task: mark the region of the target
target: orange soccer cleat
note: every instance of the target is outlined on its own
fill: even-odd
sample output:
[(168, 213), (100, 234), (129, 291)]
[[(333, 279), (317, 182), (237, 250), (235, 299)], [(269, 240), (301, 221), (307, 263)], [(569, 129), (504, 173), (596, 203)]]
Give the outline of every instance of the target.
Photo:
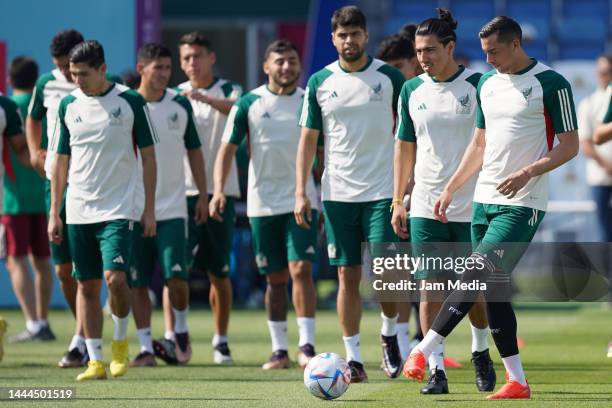
[(447, 368), (459, 368), (463, 366), (463, 364), (454, 359), (450, 357), (446, 356), (443, 361), (444, 361), (444, 366)]
[(512, 380), (508, 380), (508, 382), (497, 392), (486, 397), (487, 400), (510, 399), (530, 399), (531, 394), (529, 384), (524, 386), (517, 382)]
[(414, 379), (420, 382), (424, 379), (426, 372), (426, 360), (423, 353), (418, 350), (413, 350), (409, 356), (403, 368), (403, 374), (405, 377)]

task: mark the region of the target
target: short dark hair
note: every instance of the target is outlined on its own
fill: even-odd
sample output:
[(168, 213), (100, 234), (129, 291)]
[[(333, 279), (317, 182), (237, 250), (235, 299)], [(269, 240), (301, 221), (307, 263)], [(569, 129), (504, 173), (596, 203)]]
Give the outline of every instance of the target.
[(417, 28), (417, 24), (408, 23), (401, 27), (401, 28), (398, 33), (400, 35), (406, 36), (407, 37), (412, 41), (414, 42)]
[(164, 46), (160, 44), (154, 43), (147, 43), (139, 49), (137, 58), (138, 62), (149, 61), (159, 58), (167, 57), (172, 59), (172, 55), (169, 49)]
[(419, 24), (416, 30), (415, 36), (437, 35), (438, 39), (443, 45), (447, 45), (451, 41), (457, 42), (457, 37), (455, 31), (458, 25), (457, 21), (453, 19), (451, 12), (447, 9), (441, 8), (437, 8), (438, 17), (425, 20)]
[(299, 54), (298, 50), (294, 43), (289, 40), (285, 39), (278, 39), (269, 44), (265, 51), (264, 56), (264, 61), (268, 59), (269, 56), (272, 52), (281, 54), (290, 51), (294, 51)]
[(95, 40), (87, 40), (75, 46), (70, 53), (70, 63), (76, 64), (79, 63), (84, 63), (93, 68), (98, 68), (105, 63), (104, 49), (100, 43)]
[(479, 33), (479, 38), (486, 38), (496, 33), (498, 34), (498, 41), (506, 43), (513, 41), (514, 39), (518, 39), (520, 44), (522, 41), (522, 31), (520, 26), (516, 21), (509, 17), (505, 16), (497, 16), (482, 27)]
[(73, 48), (78, 44), (84, 41), (84, 39), (81, 33), (73, 29), (69, 29), (60, 32), (55, 35), (52, 40), (50, 47), (50, 52), (53, 57), (57, 57), (68, 56)]
[(127, 70), (122, 73), (121, 76), (124, 85), (125, 85), (132, 89), (138, 89), (140, 85), (141, 80), (141, 76), (136, 71), (132, 70)]
[(331, 26), (332, 32), (335, 32), (338, 27), (341, 26), (345, 27), (350, 26), (362, 28), (364, 30), (366, 30), (366, 18), (362, 11), (356, 6), (346, 6), (336, 10), (333, 15), (331, 21)]
[(384, 38), (380, 44), (377, 53), (377, 58), (386, 61), (401, 59), (413, 59), (416, 55), (412, 40), (406, 36), (396, 34)]
[(193, 31), (182, 36), (179, 41), (179, 47), (182, 45), (197, 45), (206, 48), (209, 52), (213, 51), (212, 45), (209, 39), (202, 33), (197, 31)]
[(16, 89), (26, 90), (31, 89), (34, 87), (38, 77), (38, 65), (32, 58), (25, 56), (18, 56), (11, 61), (8, 72), (10, 82), (12, 87)]

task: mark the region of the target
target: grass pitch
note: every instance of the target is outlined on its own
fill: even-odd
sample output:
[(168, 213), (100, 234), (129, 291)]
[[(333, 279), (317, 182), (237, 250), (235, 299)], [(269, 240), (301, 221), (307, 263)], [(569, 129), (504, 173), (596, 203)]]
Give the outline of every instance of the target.
[[(171, 367), (161, 363), (155, 368), (130, 369), (125, 377), (103, 381), (78, 383), (74, 380), (80, 369), (56, 369), (56, 363), (65, 350), (73, 331), (72, 316), (66, 311), (51, 312), (50, 321), (58, 338), (55, 342), (5, 345), (5, 356), (0, 366), (0, 387), (75, 387), (77, 400), (69, 403), (48, 402), (0, 402), (9, 407), (26, 406), (133, 407), (142, 406), (167, 408), (192, 406), (271, 407), (334, 406), (355, 407), (413, 407), (437, 405), (447, 407), (475, 407), (496, 405), (542, 407), (599, 407), (612, 406), (612, 359), (605, 358), (605, 347), (612, 334), (612, 312), (601, 310), (598, 305), (561, 305), (557, 307), (532, 309), (519, 308), (519, 334), (527, 343), (521, 354), (532, 390), (532, 401), (484, 401), (485, 394), (476, 392), (470, 360), (470, 336), (468, 323), (463, 322), (447, 340), (447, 354), (463, 362), (464, 368), (447, 370), (451, 394), (444, 396), (423, 396), (419, 394), (420, 385), (403, 378), (388, 380), (379, 368), (381, 351), (378, 343), (379, 317), (376, 311), (364, 312), (361, 342), (370, 383), (351, 385), (346, 394), (336, 401), (322, 401), (310, 396), (303, 384), (300, 368), (270, 372), (259, 369), (271, 352), (265, 314), (261, 311), (234, 311), (230, 326), (230, 345), (236, 364), (230, 368), (213, 365), (210, 342), (212, 326), (210, 310), (191, 311), (189, 322), (193, 341), (194, 358), (187, 367)], [(330, 351), (344, 355), (338, 321), (334, 311), (320, 311), (317, 316), (317, 352)], [(9, 336), (24, 328), (20, 312), (13, 310), (0, 312), (9, 322)], [(289, 315), (290, 355), (294, 358), (297, 347), (297, 329), (294, 315)], [(109, 362), (112, 321), (105, 317), (105, 361)], [(136, 356), (139, 348), (133, 324), (130, 328), (130, 357)], [(497, 351), (492, 351), (498, 375), (498, 390), (503, 380), (503, 367)], [(153, 323), (155, 338), (162, 334), (161, 312), (156, 310)]]

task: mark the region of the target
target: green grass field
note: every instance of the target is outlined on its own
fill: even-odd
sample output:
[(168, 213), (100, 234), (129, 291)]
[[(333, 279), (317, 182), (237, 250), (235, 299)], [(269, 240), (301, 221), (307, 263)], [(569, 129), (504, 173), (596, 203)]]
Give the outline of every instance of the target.
[[(219, 367), (212, 364), (210, 341), (211, 333), (211, 314), (208, 310), (193, 311), (190, 318), (194, 357), (188, 367), (170, 367), (162, 364), (155, 368), (130, 369), (124, 378), (78, 384), (74, 379), (79, 370), (55, 368), (56, 363), (67, 345), (73, 329), (71, 316), (65, 311), (54, 311), (50, 317), (58, 342), (5, 345), (5, 356), (0, 366), (0, 387), (76, 387), (77, 406), (93, 407), (140, 406), (178, 407), (191, 406), (232, 406), (293, 407), (304, 406), (411, 407), (432, 405), (477, 407), (494, 405), (539, 407), (543, 406), (594, 407), (612, 406), (612, 361), (605, 358), (605, 347), (612, 334), (612, 312), (600, 310), (598, 304), (580, 307), (535, 308), (518, 310), (519, 334), (527, 343), (521, 353), (532, 389), (533, 400), (520, 402), (490, 402), (484, 400), (485, 394), (478, 393), (473, 382), (473, 373), (469, 360), (469, 327), (464, 321), (447, 340), (447, 353), (464, 363), (464, 368), (448, 370), (451, 395), (436, 397), (419, 395), (419, 385), (402, 378), (388, 380), (380, 370), (380, 348), (378, 344), (379, 317), (375, 311), (365, 312), (362, 324), (362, 346), (370, 383), (352, 385), (344, 396), (332, 402), (318, 400), (307, 393), (302, 381), (302, 372), (299, 368), (265, 373), (259, 367), (271, 353), (265, 317), (263, 311), (237, 311), (233, 313), (230, 329), (230, 344), (236, 363), (233, 367)], [(317, 350), (344, 354), (337, 317), (333, 311), (321, 311), (317, 317)], [(23, 328), (21, 313), (13, 310), (0, 312), (10, 323), (9, 334), (14, 334)], [(105, 318), (105, 360), (109, 361), (112, 326), (110, 318)], [(56, 402), (0, 403), (9, 406), (57, 406)], [(130, 327), (130, 356), (134, 356), (138, 350), (134, 326)], [(290, 318), (290, 344), (297, 344), (297, 329), (293, 314)], [(157, 336), (162, 332), (161, 312), (156, 311), (153, 326)], [(493, 352), (499, 380), (503, 378), (503, 369), (498, 353)], [(292, 346), (291, 355), (295, 355), (296, 347)]]

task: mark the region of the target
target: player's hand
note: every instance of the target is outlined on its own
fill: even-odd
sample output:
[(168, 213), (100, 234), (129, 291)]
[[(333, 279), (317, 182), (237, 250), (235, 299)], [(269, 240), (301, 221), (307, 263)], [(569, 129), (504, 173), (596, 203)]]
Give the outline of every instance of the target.
[(453, 194), (445, 189), (440, 197), (436, 201), (434, 205), (433, 215), (435, 219), (444, 223), (448, 223), (448, 220), (446, 214), (447, 209), (453, 199)]
[(223, 222), (222, 214), (223, 215), (226, 203), (226, 198), (224, 193), (215, 193), (212, 198), (209, 204), (209, 213), (210, 217), (219, 222)]
[(182, 92), (182, 96), (183, 95), (190, 99), (204, 103), (209, 104), (211, 100), (212, 99), (208, 96), (196, 90), (190, 90)]
[(512, 198), (528, 183), (530, 179), (530, 175), (525, 169), (521, 169), (507, 177), (505, 180), (496, 187), (496, 190), (508, 198)]
[(33, 169), (39, 173), (40, 175), (45, 176), (45, 171), (44, 166), (46, 158), (47, 152), (46, 150), (42, 149), (38, 149), (36, 152), (35, 156), (31, 158), (31, 161)]
[(63, 238), (63, 223), (59, 216), (51, 216), (51, 214), (49, 218), (48, 229), (48, 235), (49, 241), (54, 243), (54, 244), (58, 245), (62, 242)]
[(393, 206), (393, 213), (392, 215), (391, 224), (396, 235), (403, 239), (407, 239), (408, 235), (406, 215), (406, 209), (402, 204), (396, 203)]
[(309, 229), (312, 221), (312, 216), (311, 205), (310, 201), (307, 196), (303, 195), (297, 195), (294, 210), (294, 215), (297, 225), (305, 229)]
[(155, 215), (154, 211), (145, 210), (141, 218), (141, 224), (143, 231), (143, 237), (152, 237), (156, 235), (156, 224)]
[(209, 213), (209, 209), (208, 194), (200, 194), (200, 195), (196, 203), (195, 210), (195, 221), (197, 225), (205, 223), (208, 219)]

